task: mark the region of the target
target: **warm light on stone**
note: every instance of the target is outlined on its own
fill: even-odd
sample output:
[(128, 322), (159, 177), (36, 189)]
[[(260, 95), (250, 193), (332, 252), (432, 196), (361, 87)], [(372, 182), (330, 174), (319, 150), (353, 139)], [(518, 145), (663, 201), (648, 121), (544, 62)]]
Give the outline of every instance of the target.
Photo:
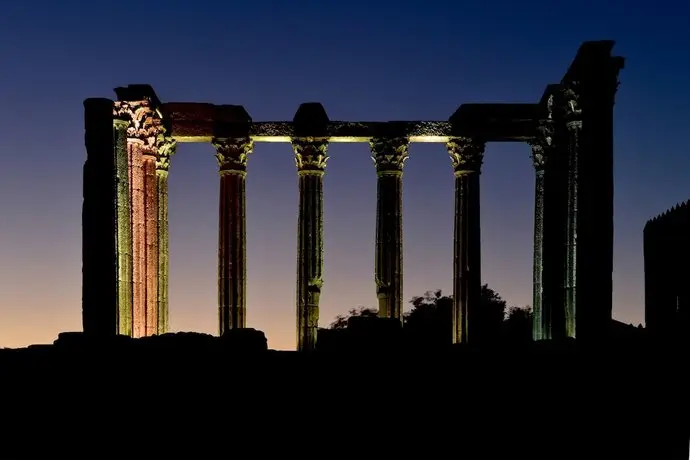
[(611, 320), (611, 277), (613, 254), (613, 103), (623, 59), (611, 55), (613, 41), (585, 42), (560, 83), (549, 86), (539, 102), (526, 104), (462, 104), (447, 121), (348, 122), (330, 120), (321, 104), (313, 102), (301, 104), (292, 121), (254, 122), (242, 106), (199, 103), (161, 103), (149, 85), (132, 85), (115, 89), (119, 101), (91, 99), (84, 100), (86, 160), (84, 170), (82, 303), (84, 332), (99, 335), (123, 334), (138, 337), (167, 333), (169, 322), (168, 168), (177, 142), (214, 142), (220, 175), (218, 271), (219, 334), (247, 327), (246, 183), (247, 160), (256, 142), (291, 142), (297, 169), (299, 201), (297, 235), (296, 305), (298, 350), (308, 351), (316, 349), (320, 299), (323, 286), (324, 230), (323, 182), (330, 142), (369, 142), (378, 177), (374, 275), (380, 316), (403, 321), (403, 254), (402, 179), (410, 142), (445, 142), (453, 166), (455, 181), (452, 342), (471, 342), (481, 335), (479, 307), (481, 287), (480, 174), (486, 142), (529, 142), (535, 167), (533, 339), (579, 338), (602, 338)]

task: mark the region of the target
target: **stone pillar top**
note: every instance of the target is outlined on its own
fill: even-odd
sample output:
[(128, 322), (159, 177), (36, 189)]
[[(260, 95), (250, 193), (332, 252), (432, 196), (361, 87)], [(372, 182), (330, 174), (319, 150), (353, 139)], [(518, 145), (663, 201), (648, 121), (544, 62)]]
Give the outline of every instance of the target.
[(328, 138), (302, 137), (294, 137), (291, 141), (295, 156), (295, 162), (299, 174), (313, 174), (320, 175), (324, 174), (327, 161), (329, 157), (327, 156)]
[(408, 147), (409, 141), (407, 137), (401, 136), (384, 136), (380, 137), (372, 137), (369, 143), (373, 159), (378, 175), (402, 174), (405, 163), (409, 157)]
[(142, 150), (142, 154), (157, 157), (157, 145), (159, 136), (164, 135), (166, 132), (160, 112), (155, 106), (153, 101), (149, 99), (134, 101), (118, 101), (114, 102), (113, 115), (115, 119), (127, 120), (129, 124), (127, 131), (128, 141), (140, 145)]
[(216, 158), (218, 162), (220, 174), (239, 174), (246, 175), (248, 156), (252, 153), (254, 142), (248, 137), (234, 137), (221, 139), (219, 138), (214, 138), (212, 143), (216, 150)]
[(550, 154), (554, 144), (554, 129), (553, 120), (549, 119), (545, 119), (538, 122), (534, 137), (526, 142), (532, 147), (531, 156), (536, 172), (544, 171), (546, 156)]
[(483, 160), (483, 156), (485, 149), (485, 141), (470, 137), (456, 137), (449, 139), (446, 145), (450, 157), (452, 165), (456, 176), (473, 173), (480, 173)]
[(177, 141), (171, 137), (163, 135), (159, 135), (157, 141), (157, 147), (158, 155), (156, 163), (156, 170), (161, 173), (168, 173), (170, 162), (171, 157), (176, 153)]

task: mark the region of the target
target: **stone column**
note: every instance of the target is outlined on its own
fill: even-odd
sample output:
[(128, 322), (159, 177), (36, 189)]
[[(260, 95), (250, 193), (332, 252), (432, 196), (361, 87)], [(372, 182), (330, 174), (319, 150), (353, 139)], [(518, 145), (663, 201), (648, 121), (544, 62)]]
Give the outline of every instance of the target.
[(543, 159), (543, 189), (542, 278), (541, 323), (539, 324), (535, 315), (533, 326), (534, 338), (545, 340), (565, 338), (565, 315), (567, 275), (567, 250), (569, 171), (569, 159), (567, 147), (567, 138), (559, 112), (555, 106), (554, 95), (561, 90), (554, 86), (545, 101), (548, 117), (537, 126), (538, 138), (534, 141), (542, 146), (544, 154)]
[(462, 343), (475, 342), (480, 336), (477, 313), (481, 296), (481, 238), (480, 215), (480, 174), (485, 146), (484, 142), (472, 138), (456, 137), (449, 140), (447, 147), (453, 166), (455, 178), (455, 206), (453, 268), (453, 343)]
[(316, 348), (320, 295), (323, 283), (323, 180), (327, 158), (327, 138), (293, 138), (292, 142), (298, 174), (299, 194), (297, 271), (297, 350), (302, 351), (310, 351)]
[(579, 176), (578, 169), (578, 136), (582, 125), (580, 120), (570, 120), (566, 124), (568, 134), (567, 149), (567, 207), (566, 240), (565, 294), (564, 319), (565, 337), (576, 338), (576, 310), (577, 276), (577, 245), (578, 233), (577, 229), (578, 213)]
[(160, 135), (158, 141), (158, 160), (156, 164), (156, 170), (158, 201), (158, 262), (157, 311), (158, 315), (157, 322), (157, 334), (164, 334), (168, 332), (169, 328), (169, 235), (168, 212), (168, 176), (170, 161), (176, 150), (176, 142), (172, 137)]
[(371, 151), (377, 174), (377, 203), (375, 249), (375, 277), (376, 289), (379, 305), (379, 318), (393, 318), (403, 322), (403, 228), (402, 205), (402, 188), (403, 168), (408, 156), (408, 139), (404, 137), (375, 137), (370, 142)]
[(561, 83), (563, 91), (561, 106), (565, 125), (569, 134), (568, 142), (572, 185), (570, 203), (571, 223), (569, 256), (572, 260), (567, 269), (571, 279), (566, 322), (566, 336), (577, 337), (579, 344), (589, 343), (596, 347), (608, 338), (612, 319), (613, 220), (614, 208), (613, 137), (613, 111), (619, 73), (624, 64), (624, 58), (612, 55), (613, 41), (584, 43)]
[(128, 137), (127, 141), (129, 186), (131, 201), (132, 279), (132, 319), (131, 334), (134, 338), (157, 334), (158, 328), (158, 245), (158, 198), (156, 164), (158, 160), (158, 138), (165, 133), (159, 113), (150, 99), (142, 100), (123, 100), (116, 102), (115, 112), (119, 115), (128, 117), (130, 123), (127, 131)]
[(145, 336), (146, 314), (146, 274), (145, 207), (143, 156), (140, 146), (136, 138), (129, 138), (128, 143), (131, 208), (132, 242), (132, 263), (133, 267), (132, 274), (133, 305), (132, 336), (136, 338)]
[(117, 334), (119, 321), (120, 279), (118, 251), (118, 187), (116, 147), (120, 124), (114, 124), (113, 115), (113, 101), (106, 99), (88, 99), (84, 101), (85, 115), (85, 144), (87, 156), (84, 166), (83, 187), (82, 228), (82, 257), (83, 261), (82, 274), (82, 316), (84, 333), (93, 335), (104, 336)]
[(158, 271), (159, 255), (158, 232), (158, 181), (156, 169), (156, 164), (158, 160), (157, 149), (146, 149), (142, 151), (144, 179), (145, 242), (145, 321), (144, 334), (149, 337), (158, 333), (158, 284), (159, 280)]
[(220, 336), (231, 329), (246, 328), (246, 203), (245, 188), (247, 160), (253, 149), (253, 143), (249, 137), (216, 139), (212, 142), (216, 149), (216, 157), (219, 165), (220, 181), (218, 273), (219, 331)]
[(114, 118), (116, 137), (117, 203), (118, 207), (118, 218), (117, 233), (119, 284), (118, 288), (119, 296), (118, 321), (118, 334), (131, 336), (132, 332), (132, 240), (130, 183), (129, 178), (129, 157), (127, 145), (127, 130), (130, 124), (129, 119)]
[(535, 341), (546, 339), (543, 306), (543, 242), (544, 220), (544, 158), (545, 152), (549, 147), (544, 145), (545, 139), (540, 136), (530, 142), (532, 150), (532, 158), (535, 171), (534, 225), (533, 260), (533, 290), (532, 313), (532, 336)]

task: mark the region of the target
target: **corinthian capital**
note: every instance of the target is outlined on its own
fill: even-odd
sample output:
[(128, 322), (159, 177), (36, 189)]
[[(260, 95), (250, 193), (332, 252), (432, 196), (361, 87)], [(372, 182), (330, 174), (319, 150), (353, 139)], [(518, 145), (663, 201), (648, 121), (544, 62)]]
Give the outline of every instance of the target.
[(214, 139), (212, 142), (216, 150), (216, 156), (221, 174), (227, 172), (242, 173), (246, 173), (247, 163), (248, 157), (253, 150), (253, 141), (248, 137), (241, 137), (237, 138)]
[(165, 131), (159, 111), (154, 108), (152, 101), (147, 99), (138, 101), (117, 101), (114, 105), (114, 118), (118, 120), (124, 120), (130, 122), (127, 131), (128, 140), (141, 145), (145, 153), (156, 155), (156, 146), (158, 137), (166, 132)]
[(296, 166), (299, 174), (323, 174), (328, 158), (327, 154), (328, 140), (324, 138), (302, 137), (292, 139), (292, 146), (294, 151)]
[(456, 137), (450, 139), (446, 145), (455, 174), (458, 175), (473, 173), (479, 173), (483, 162), (483, 156), (485, 149), (485, 142), (479, 140), (474, 138), (464, 137)]
[(542, 171), (544, 168), (547, 156), (550, 155), (553, 148), (554, 138), (554, 123), (551, 118), (540, 121), (536, 130), (535, 136), (526, 142), (532, 147), (531, 157), (536, 171)]
[(580, 95), (580, 87), (579, 82), (572, 81), (563, 89), (562, 94), (563, 113), (565, 118), (567, 128), (570, 130), (575, 130), (582, 127), (582, 109), (580, 103), (581, 96)]
[(158, 155), (156, 163), (156, 170), (167, 172), (169, 170), (170, 160), (176, 151), (177, 141), (171, 137), (160, 134), (158, 137), (157, 144), (157, 149)]
[(401, 174), (405, 163), (409, 157), (408, 148), (409, 141), (407, 137), (375, 137), (370, 140), (370, 147), (374, 163), (379, 174)]

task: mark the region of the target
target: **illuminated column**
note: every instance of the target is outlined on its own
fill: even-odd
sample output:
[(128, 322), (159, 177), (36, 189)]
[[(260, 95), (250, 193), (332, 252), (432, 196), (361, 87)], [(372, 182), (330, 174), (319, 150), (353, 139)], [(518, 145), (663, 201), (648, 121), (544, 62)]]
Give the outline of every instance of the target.
[(386, 318), (395, 318), (402, 322), (403, 318), (403, 228), (402, 205), (402, 181), (404, 165), (409, 156), (408, 151), (408, 139), (404, 137), (375, 137), (370, 142), (372, 156), (377, 172), (377, 198), (375, 264), (375, 279), (379, 308), (379, 317)]
[(144, 150), (143, 155), (145, 230), (145, 323), (144, 332), (147, 337), (158, 333), (158, 285), (159, 279), (158, 272), (159, 256), (158, 233), (158, 181), (156, 169), (157, 157), (157, 148)]
[(540, 136), (536, 136), (530, 143), (532, 150), (532, 158), (535, 171), (534, 225), (533, 260), (533, 290), (532, 313), (532, 336), (535, 341), (547, 338), (545, 331), (545, 320), (548, 315), (544, 315), (543, 306), (543, 245), (544, 223), (544, 173), (545, 153), (549, 149), (551, 139)]
[(580, 120), (570, 120), (566, 124), (569, 137), (567, 147), (567, 215), (566, 228), (565, 293), (564, 318), (565, 337), (576, 338), (576, 304), (577, 282), (577, 245), (578, 233), (577, 229), (578, 211), (579, 178), (578, 167), (578, 151), (577, 147), (579, 132), (582, 125)]
[(132, 332), (132, 238), (131, 215), (131, 203), (129, 173), (129, 156), (127, 146), (127, 130), (130, 124), (129, 119), (114, 118), (115, 136), (117, 183), (117, 217), (118, 221), (117, 230), (118, 262), (118, 295), (119, 299), (118, 316), (118, 334), (131, 336)]
[(453, 275), (453, 343), (465, 343), (476, 340), (477, 322), (476, 313), (479, 306), (481, 290), (481, 247), (480, 204), (480, 173), (485, 146), (484, 142), (470, 138), (458, 137), (449, 139), (447, 147), (453, 166), (455, 178), (455, 199)]
[(165, 131), (161, 123), (160, 113), (155, 109), (152, 99), (136, 100), (121, 100), (116, 103), (116, 113), (129, 116), (130, 123), (127, 132), (128, 136), (127, 143), (131, 205), (132, 275), (132, 319), (131, 336), (140, 337), (157, 334), (158, 329), (158, 265), (159, 261), (158, 232), (158, 180), (156, 170), (156, 164), (158, 160), (158, 139)]
[(82, 310), (83, 329), (86, 334), (102, 336), (118, 334), (118, 321), (120, 274), (118, 267), (118, 211), (116, 143), (121, 132), (119, 123), (113, 123), (113, 101), (106, 99), (88, 99), (84, 101), (85, 115), (85, 144), (87, 156), (83, 172), (82, 245)]
[(297, 347), (298, 351), (309, 351), (314, 349), (316, 345), (319, 314), (319, 304), (321, 289), (323, 285), (323, 180), (327, 158), (328, 139), (318, 138), (293, 138), (292, 142), (298, 174), (299, 192), (297, 281)]
[(218, 272), (219, 332), (221, 336), (228, 330), (246, 327), (246, 203), (245, 186), (248, 157), (253, 150), (253, 143), (249, 137), (216, 139), (212, 143), (216, 149), (216, 156), (219, 166), (220, 180)]
[(145, 283), (146, 269), (145, 256), (146, 252), (145, 239), (145, 208), (144, 185), (143, 154), (136, 139), (130, 138), (128, 142), (131, 207), (132, 242), (132, 276), (133, 304), (132, 337), (145, 337), (146, 314), (146, 288)]
[(168, 213), (168, 176), (170, 161), (176, 150), (176, 142), (173, 138), (165, 136), (159, 136), (158, 143), (158, 160), (156, 164), (157, 189), (158, 197), (158, 215), (157, 219), (158, 241), (158, 258), (157, 315), (157, 334), (164, 334), (168, 332), (169, 326), (169, 302), (168, 298), (169, 278), (169, 236)]

